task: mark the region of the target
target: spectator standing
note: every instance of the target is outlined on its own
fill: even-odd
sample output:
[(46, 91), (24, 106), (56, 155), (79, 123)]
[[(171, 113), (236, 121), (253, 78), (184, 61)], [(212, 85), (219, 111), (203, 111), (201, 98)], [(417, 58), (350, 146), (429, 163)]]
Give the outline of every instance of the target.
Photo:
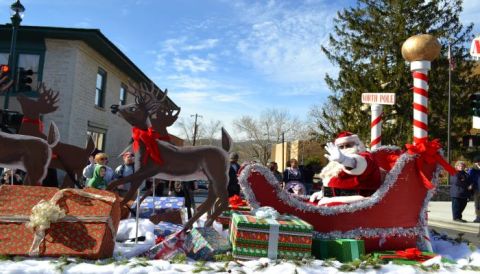
[(292, 158), (289, 162), (290, 166), (286, 168), (283, 174), (283, 180), (285, 184), (285, 189), (289, 192), (294, 193), (293, 189), (295, 188), (297, 193), (301, 195), (305, 195), (306, 193), (306, 189), (304, 183), (304, 177), (300, 169), (299, 170), (298, 162), (297, 160)]
[(183, 182), (177, 181), (173, 182), (171, 181), (169, 185), (169, 196), (173, 194), (174, 196), (179, 197), (184, 197), (185, 205), (187, 209), (187, 215), (189, 219), (192, 217), (193, 212), (192, 212), (195, 207), (195, 205), (193, 191), (196, 190), (196, 182), (194, 181), (187, 181)]
[(480, 155), (476, 155), (478, 156), (475, 156), (473, 161), (474, 161), (472, 168), (470, 168), (468, 172), (470, 179), (472, 183), (472, 187), (474, 203), (476, 217), (474, 221), (472, 222), (479, 223), (480, 223)]
[(270, 170), (273, 174), (279, 183), (280, 184), (281, 184), (283, 180), (283, 176), (278, 170), (278, 165), (277, 163), (272, 161), (272, 162), (269, 163), (268, 166)]
[(311, 192), (313, 188), (313, 179), (315, 174), (313, 166), (311, 163), (308, 163), (308, 164), (304, 166), (300, 166), (301, 171), (303, 175), (305, 188), (306, 188), (306, 195), (310, 195)]
[(101, 165), (105, 166), (106, 172), (104, 179), (105, 180), (107, 184), (114, 178), (114, 171), (107, 165), (108, 163), (108, 155), (105, 153), (98, 153), (94, 156), (90, 156), (89, 160), (90, 164), (85, 167), (83, 171), (83, 175), (87, 180), (87, 181), (93, 177), (94, 172), (96, 165)]
[[(134, 161), (134, 154), (131, 152), (126, 151), (122, 156), (123, 160), (123, 164), (120, 165), (115, 169), (114, 174), (114, 179), (119, 179), (131, 175), (135, 172)], [(132, 183), (128, 182), (124, 184), (117, 187), (119, 194), (123, 197), (130, 190), (131, 184)]]
[(467, 204), (470, 194), (471, 182), (469, 178), (468, 174), (465, 170), (466, 166), (465, 162), (461, 161), (456, 161), (455, 168), (457, 171), (456, 175), (450, 176), (450, 194), (452, 202), (452, 212), (453, 220), (457, 222), (468, 222), (462, 219), (462, 214)]
[(231, 197), (235, 195), (240, 195), (240, 187), (238, 181), (237, 174), (240, 168), (240, 166), (238, 163), (239, 157), (238, 153), (232, 152), (230, 155), (229, 181), (228, 186), (228, 188), (227, 186), (229, 197)]

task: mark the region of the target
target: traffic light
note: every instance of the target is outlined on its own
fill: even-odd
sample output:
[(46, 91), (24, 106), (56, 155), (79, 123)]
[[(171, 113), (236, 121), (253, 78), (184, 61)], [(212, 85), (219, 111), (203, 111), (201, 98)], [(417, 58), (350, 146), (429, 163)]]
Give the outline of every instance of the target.
[(33, 81), (32, 79), (33, 71), (34, 70), (29, 69), (19, 68), (18, 88), (18, 92), (27, 92), (32, 90), (32, 86), (31, 85)]
[(1, 64), (0, 67), (0, 73), (3, 77), (3, 75), (7, 75), (10, 71), (10, 70), (9, 66), (5, 64)]
[(471, 108), (473, 116), (475, 116), (480, 117), (480, 93), (475, 93), (471, 95), (470, 95), (469, 99), (471, 106)]

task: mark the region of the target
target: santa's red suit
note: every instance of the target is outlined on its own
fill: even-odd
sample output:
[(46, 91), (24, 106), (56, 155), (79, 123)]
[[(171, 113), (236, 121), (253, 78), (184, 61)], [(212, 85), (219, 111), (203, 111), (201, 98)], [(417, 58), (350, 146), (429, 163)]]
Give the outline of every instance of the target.
[[(323, 182), (323, 185), (333, 189), (333, 195), (335, 195), (335, 189), (348, 190), (353, 190), (353, 194), (358, 194), (364, 196), (369, 196), (375, 192), (380, 186), (382, 182), (380, 168), (373, 158), (372, 154), (365, 150), (363, 143), (359, 140), (358, 136), (350, 132), (342, 132), (335, 140), (335, 145), (328, 143), (326, 149), (335, 154), (335, 150), (340, 148), (341, 158), (346, 162), (340, 162), (338, 159), (332, 160), (322, 169), (320, 176)], [(327, 158), (331, 159), (330, 155), (326, 155)]]
[(375, 192), (381, 185), (381, 175), (379, 167), (373, 158), (370, 152), (361, 152), (361, 153), (348, 156), (355, 158), (357, 164), (355, 168), (351, 169), (344, 168), (339, 172), (337, 176), (330, 178), (327, 186), (334, 189), (341, 189), (358, 190), (358, 194), (365, 196), (369, 196)]

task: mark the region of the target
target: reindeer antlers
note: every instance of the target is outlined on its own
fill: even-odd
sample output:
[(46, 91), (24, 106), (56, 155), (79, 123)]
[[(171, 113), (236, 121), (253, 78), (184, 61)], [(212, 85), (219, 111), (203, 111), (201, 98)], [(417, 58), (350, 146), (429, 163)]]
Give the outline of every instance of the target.
[(44, 83), (42, 82), (41, 82), (38, 87), (38, 91), (40, 95), (38, 100), (37, 103), (40, 104), (44, 113), (49, 113), (54, 111), (58, 109), (58, 105), (57, 107), (59, 93), (58, 91), (56, 92), (51, 89), (47, 89)]
[(167, 89), (162, 94), (161, 90), (156, 88), (154, 83), (152, 81), (149, 88), (148, 84), (143, 82), (139, 84), (129, 82), (129, 85), (132, 89), (128, 88), (127, 91), (135, 96), (135, 102), (138, 104), (144, 104), (148, 112), (151, 114), (155, 113), (161, 106), (161, 104), (167, 97), (168, 90)]

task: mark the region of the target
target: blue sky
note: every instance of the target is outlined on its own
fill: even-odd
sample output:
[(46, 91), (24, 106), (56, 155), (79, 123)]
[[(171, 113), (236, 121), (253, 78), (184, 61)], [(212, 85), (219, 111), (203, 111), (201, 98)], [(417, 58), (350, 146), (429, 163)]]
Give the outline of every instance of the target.
[[(288, 109), (292, 115), (304, 120), (312, 104), (321, 104), (329, 94), (324, 78), (325, 73), (336, 73), (337, 69), (329, 62), (319, 48), (326, 43), (333, 26), (332, 20), (339, 9), (352, 5), (355, 1), (339, 0), (273, 1), (183, 0), (167, 1), (145, 0), (22, 0), (26, 10), (22, 24), (61, 27), (97, 28), (122, 50), (134, 63), (160, 87), (169, 89), (169, 95), (182, 109), (181, 116), (186, 117), (196, 113), (203, 116), (202, 121), (221, 120), (230, 132), (234, 132), (231, 121), (243, 115), (257, 116), (263, 109), (270, 108)], [(465, 11), (462, 15), (462, 21), (480, 23), (480, 6), (477, 0), (467, 0), (464, 5)], [(10, 22), (9, 6), (13, 1), (0, 0), (0, 19), (5, 23)], [(172, 128), (172, 133), (179, 133), (178, 129)]]

